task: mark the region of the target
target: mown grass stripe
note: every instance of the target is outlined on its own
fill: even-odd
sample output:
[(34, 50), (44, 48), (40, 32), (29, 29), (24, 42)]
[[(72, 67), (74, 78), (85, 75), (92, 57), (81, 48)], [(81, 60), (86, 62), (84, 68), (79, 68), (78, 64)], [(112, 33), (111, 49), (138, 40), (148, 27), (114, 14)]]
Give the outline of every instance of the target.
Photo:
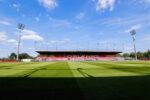
[[(110, 69), (118, 70), (121, 71), (135, 73), (142, 74), (146, 75), (144, 74), (149, 74), (150, 72), (149, 73), (150, 69), (149, 67), (142, 67), (144, 66), (137, 67), (136, 64), (133, 68), (133, 66), (128, 66), (117, 64), (111, 64), (111, 66), (109, 65), (110, 66), (106, 65), (103, 65), (103, 67)], [(95, 63), (91, 62), (93, 63), (90, 62), (89, 64), (95, 65), (99, 65), (98, 66), (102, 64), (99, 63)], [(148, 73), (144, 72), (141, 71), (148, 71)]]
[(37, 67), (32, 69), (33, 70), (27, 70), (23, 69), (26, 70), (22, 73), (26, 73), (21, 76), (22, 77), (28, 77), (38, 71), (42, 69), (45, 69), (45, 67), (50, 65), (53, 64), (52, 62), (50, 63), (44, 63), (44, 65), (38, 66)]
[[(94, 65), (99, 67), (103, 67), (103, 69), (97, 70), (99, 69), (95, 70), (90, 70), (87, 72), (93, 74), (93, 76), (98, 77), (103, 77), (118, 76), (127, 76), (131, 75), (132, 76), (141, 75), (141, 73), (136, 73), (128, 71), (124, 71), (116, 69), (116, 67), (115, 65), (110, 66), (112, 65), (104, 65), (93, 62), (81, 62), (83, 63), (91, 65)], [(115, 68), (113, 68), (114, 66)]]
[(59, 77), (69, 77), (67, 78), (72, 77), (73, 77), (72, 72), (71, 72), (67, 63), (68, 62), (58, 62), (54, 63), (50, 65), (45, 67), (47, 70), (40, 70), (37, 72), (31, 75), (30, 77), (52, 77), (50, 78), (54, 77), (52, 78)]
[[(49, 64), (49, 62), (45, 62), (47, 63), (39, 63), (41, 64), (37, 63), (31, 64), (23, 65), (12, 67), (12, 70), (9, 69), (8, 71), (8, 69), (4, 70), (5, 69), (1, 70), (0, 71), (0, 77), (20, 77), (26, 73), (33, 71), (31, 70), (25, 70), (28, 69), (34, 69), (40, 67), (40, 66)], [(17, 70), (18, 67), (20, 70)], [(11, 65), (10, 66), (11, 68)], [(15, 69), (16, 69), (16, 70), (15, 71)], [(21, 71), (21, 69), (22, 69), (22, 70)]]
[(0, 70), (2, 68), (6, 68), (11, 67), (12, 68), (19, 65), (24, 65), (33, 64), (35, 63), (18, 63), (12, 64), (14, 63), (10, 63), (5, 65), (0, 65)]

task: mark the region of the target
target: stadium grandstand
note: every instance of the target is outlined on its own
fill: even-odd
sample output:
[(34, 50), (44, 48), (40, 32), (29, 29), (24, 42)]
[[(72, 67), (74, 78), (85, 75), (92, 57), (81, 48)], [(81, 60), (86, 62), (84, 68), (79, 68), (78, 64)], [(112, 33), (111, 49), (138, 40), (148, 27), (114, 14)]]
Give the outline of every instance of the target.
[(40, 54), (39, 55), (36, 59), (38, 61), (110, 61), (123, 60), (123, 58), (117, 56), (117, 54), (121, 53), (121, 51), (35, 51)]

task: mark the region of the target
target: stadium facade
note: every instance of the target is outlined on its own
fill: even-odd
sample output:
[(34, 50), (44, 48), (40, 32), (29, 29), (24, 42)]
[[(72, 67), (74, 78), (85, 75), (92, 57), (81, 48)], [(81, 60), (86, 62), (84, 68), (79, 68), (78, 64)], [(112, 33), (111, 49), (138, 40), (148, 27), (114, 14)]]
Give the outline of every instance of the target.
[(117, 56), (117, 54), (121, 53), (121, 51), (37, 51), (35, 52), (39, 53), (39, 56), (35, 59), (38, 61), (110, 61), (119, 60), (123, 60), (122, 58)]

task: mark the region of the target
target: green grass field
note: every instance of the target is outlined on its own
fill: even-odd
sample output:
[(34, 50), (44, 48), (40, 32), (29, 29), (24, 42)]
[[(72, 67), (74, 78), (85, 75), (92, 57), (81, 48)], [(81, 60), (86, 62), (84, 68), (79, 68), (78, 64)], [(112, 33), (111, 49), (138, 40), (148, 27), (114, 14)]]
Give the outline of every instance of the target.
[(0, 100), (4, 100), (8, 99), (13, 98), (20, 100), (24, 99), (27, 100), (40, 99), (44, 100), (55, 99), (71, 99), (94, 100), (135, 100), (140, 99), (145, 100), (149, 100), (150, 92), (150, 62), (144, 62), (132, 61), (133, 62), (126, 61), (114, 62), (116, 61), (112, 62), (40, 62), (22, 63), (24, 62), (16, 63), (0, 63)]

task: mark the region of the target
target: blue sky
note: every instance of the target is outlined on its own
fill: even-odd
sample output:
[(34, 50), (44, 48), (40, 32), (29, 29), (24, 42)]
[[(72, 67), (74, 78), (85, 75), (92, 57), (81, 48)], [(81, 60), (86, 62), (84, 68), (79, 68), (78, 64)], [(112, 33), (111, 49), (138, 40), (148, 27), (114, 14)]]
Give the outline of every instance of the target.
[(21, 53), (26, 52), (31, 55), (36, 56), (35, 50), (57, 50), (74, 50), (120, 50), (124, 52), (133, 52), (133, 44), (132, 39), (129, 32), (130, 30), (135, 29), (137, 33), (136, 38), (136, 43), (138, 51), (145, 51), (150, 49), (150, 0), (0, 0), (0, 57), (5, 57), (9, 55), (9, 53), (17, 51), (18, 31), (17, 26), (19, 22), (25, 24), (25, 28), (22, 33), (21, 42)]

